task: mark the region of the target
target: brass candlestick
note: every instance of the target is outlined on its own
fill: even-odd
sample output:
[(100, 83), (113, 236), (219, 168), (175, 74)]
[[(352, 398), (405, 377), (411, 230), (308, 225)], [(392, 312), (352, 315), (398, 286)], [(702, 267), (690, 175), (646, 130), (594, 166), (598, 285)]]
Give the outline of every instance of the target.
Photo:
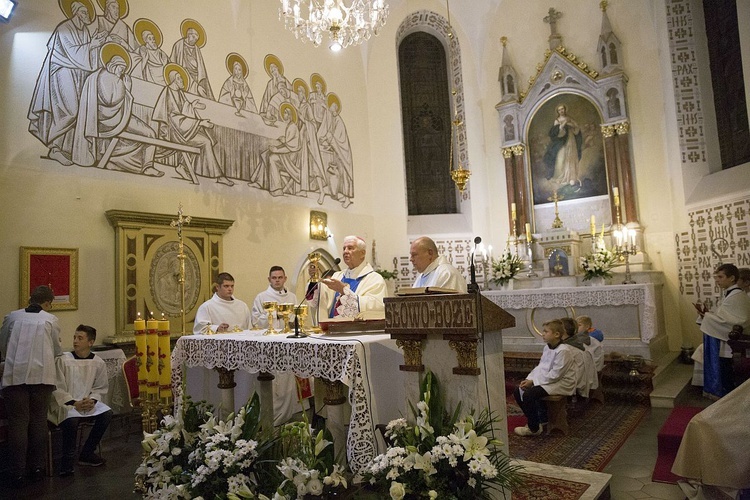
[(267, 312), (269, 325), (267, 329), (264, 333), (264, 335), (268, 335), (277, 333), (273, 326), (274, 322), (274, 313), (277, 309), (278, 303), (275, 301), (263, 301), (262, 304), (263, 309)]
[(559, 218), (558, 201), (565, 199), (559, 196), (557, 191), (555, 191), (552, 197), (548, 198), (548, 201), (554, 201), (555, 217), (552, 226), (553, 229), (558, 229), (563, 227), (563, 221)]

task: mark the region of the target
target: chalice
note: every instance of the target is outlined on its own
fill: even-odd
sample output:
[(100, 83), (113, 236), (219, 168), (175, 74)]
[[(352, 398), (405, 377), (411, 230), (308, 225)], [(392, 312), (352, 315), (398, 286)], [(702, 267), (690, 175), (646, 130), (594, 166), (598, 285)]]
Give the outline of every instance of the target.
[(277, 305), (277, 309), (278, 313), (282, 316), (284, 328), (280, 333), (285, 334), (291, 333), (291, 329), (289, 327), (289, 317), (292, 313), (294, 309), (294, 303), (282, 303)]
[(299, 338), (308, 336), (304, 329), (304, 322), (308, 314), (308, 304), (301, 304), (294, 307), (294, 313), (296, 318), (295, 323), (296, 327), (293, 335), (288, 336), (288, 338)]
[(264, 335), (268, 335), (278, 333), (273, 327), (274, 321), (274, 313), (277, 309), (278, 303), (275, 301), (263, 301), (262, 303), (263, 309), (267, 312), (268, 316), (268, 329), (264, 333)]

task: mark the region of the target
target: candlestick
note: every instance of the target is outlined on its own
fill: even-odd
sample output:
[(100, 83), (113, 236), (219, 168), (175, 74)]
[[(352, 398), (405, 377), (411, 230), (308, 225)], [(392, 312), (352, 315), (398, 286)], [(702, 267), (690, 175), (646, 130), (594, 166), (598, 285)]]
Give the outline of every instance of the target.
[(516, 203), (511, 203), (511, 217), (513, 221), (515, 221), (517, 217), (516, 207)]
[(146, 364), (147, 360), (146, 355), (146, 345), (147, 341), (146, 336), (146, 324), (145, 320), (141, 319), (141, 315), (139, 311), (138, 318), (134, 322), (134, 332), (136, 351), (136, 360), (139, 395), (140, 399), (145, 399), (147, 391), (147, 386), (148, 374)]
[(590, 228), (592, 236), (593, 237), (595, 237), (596, 233), (596, 226), (595, 219), (595, 215), (591, 215), (590, 224)]
[(171, 364), (170, 323), (167, 319), (158, 322), (158, 371), (159, 375), (158, 379), (159, 397), (163, 399), (171, 397)]
[(149, 397), (156, 397), (158, 393), (158, 366), (157, 362), (158, 350), (158, 334), (159, 322), (151, 318), (146, 323), (147, 330), (146, 337), (146, 359), (147, 381), (147, 390)]
[(526, 237), (528, 243), (531, 243), (532, 239), (530, 222), (529, 224), (528, 221), (525, 225)]
[(618, 187), (613, 187), (612, 190), (612, 194), (613, 192), (615, 206), (618, 207), (620, 206), (619, 190)]

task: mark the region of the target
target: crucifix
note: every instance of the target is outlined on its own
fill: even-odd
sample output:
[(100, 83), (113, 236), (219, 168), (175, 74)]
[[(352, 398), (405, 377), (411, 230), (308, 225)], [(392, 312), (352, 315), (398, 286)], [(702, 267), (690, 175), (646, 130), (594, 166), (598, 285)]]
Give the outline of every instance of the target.
[(555, 218), (552, 225), (552, 229), (558, 229), (563, 227), (563, 222), (559, 217), (558, 202), (564, 199), (563, 197), (559, 196), (557, 191), (555, 191), (552, 197), (550, 197), (546, 200), (554, 202), (555, 214)]
[(550, 25), (551, 33), (549, 40), (549, 44), (550, 50), (554, 51), (558, 47), (562, 45), (562, 37), (557, 31), (556, 22), (562, 17), (562, 13), (558, 11), (551, 7), (548, 12), (548, 15), (543, 18), (544, 22)]
[(177, 228), (178, 240), (179, 244), (178, 249), (178, 257), (180, 265), (180, 275), (179, 279), (181, 298), (181, 333), (186, 334), (185, 303), (185, 257), (182, 230), (184, 224), (189, 224), (191, 220), (191, 216), (183, 216), (182, 204), (179, 202), (177, 214), (178, 215), (177, 220), (172, 220), (169, 226)]

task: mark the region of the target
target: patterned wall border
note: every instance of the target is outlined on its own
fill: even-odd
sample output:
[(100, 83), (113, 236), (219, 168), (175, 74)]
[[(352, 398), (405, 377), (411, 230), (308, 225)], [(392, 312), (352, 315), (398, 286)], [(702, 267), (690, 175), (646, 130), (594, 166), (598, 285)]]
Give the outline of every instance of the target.
[(693, 302), (698, 301), (713, 305), (720, 293), (713, 280), (713, 271), (720, 263), (731, 263), (741, 267), (750, 267), (750, 197), (745, 199), (726, 202), (688, 212), (690, 229), (675, 235), (679, 268), (679, 284), (680, 294)]
[(694, 26), (695, 20), (692, 13), (691, 0), (666, 0), (667, 23), (670, 49), (672, 74), (678, 126), (682, 165), (703, 163), (707, 162), (703, 106), (696, 49), (695, 30), (703, 28)]

